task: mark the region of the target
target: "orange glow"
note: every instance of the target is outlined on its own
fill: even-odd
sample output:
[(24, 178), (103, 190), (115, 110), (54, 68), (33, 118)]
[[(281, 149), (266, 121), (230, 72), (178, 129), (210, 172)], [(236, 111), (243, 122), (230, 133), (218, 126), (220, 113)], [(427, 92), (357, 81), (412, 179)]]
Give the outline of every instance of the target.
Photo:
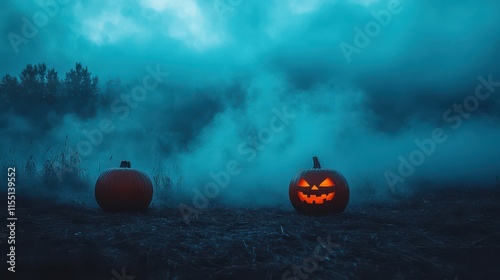
[(308, 187), (310, 186), (308, 182), (307, 184), (307, 181), (301, 178), (298, 183), (297, 186), (302, 187)]
[(326, 201), (330, 201), (334, 198), (335, 194), (335, 192), (330, 193), (326, 194), (318, 195), (312, 195), (303, 194), (305, 193), (299, 191), (298, 194), (299, 199), (302, 201), (307, 203), (308, 204), (322, 204)]
[(335, 186), (335, 183), (329, 178), (327, 178), (318, 186), (323, 187), (331, 187)]

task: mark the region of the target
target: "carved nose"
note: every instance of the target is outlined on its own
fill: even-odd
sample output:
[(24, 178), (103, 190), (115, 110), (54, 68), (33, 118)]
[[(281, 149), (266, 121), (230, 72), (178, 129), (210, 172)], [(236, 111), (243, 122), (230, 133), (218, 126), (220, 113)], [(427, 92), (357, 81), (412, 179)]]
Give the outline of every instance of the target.
[(314, 186), (310, 189), (313, 190), (319, 190), (317, 186), (316, 185), (312, 185)]

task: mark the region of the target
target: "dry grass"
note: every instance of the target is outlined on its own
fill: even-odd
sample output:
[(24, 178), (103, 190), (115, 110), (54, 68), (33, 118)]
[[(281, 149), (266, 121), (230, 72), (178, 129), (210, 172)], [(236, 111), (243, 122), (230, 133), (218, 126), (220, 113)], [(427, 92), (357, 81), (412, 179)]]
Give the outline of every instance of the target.
[(144, 213), (111, 214), (83, 205), (52, 205), (26, 198), (19, 199), (18, 208), (19, 226), (17, 235), (18, 270), (23, 279), (51, 279), (56, 273), (60, 279), (112, 279), (111, 270), (126, 267), (127, 273), (139, 279), (282, 279), (282, 274), (294, 265), (301, 266), (304, 258), (311, 257), (319, 244), (317, 238), (325, 239), (330, 235), (334, 248), (328, 259), (319, 263), (317, 270), (308, 275), (308, 279), (456, 279), (494, 279), (500, 276), (500, 208), (498, 191), (461, 191), (444, 190), (431, 193), (420, 193), (410, 198), (391, 203), (373, 202), (348, 207), (345, 213), (326, 217), (310, 217), (300, 215), (291, 210), (267, 209), (212, 209), (204, 211), (187, 226), (177, 210), (154, 208)]
[[(79, 192), (88, 190), (91, 184), (87, 171), (80, 166), (78, 160), (80, 158), (75, 148), (71, 149), (67, 149), (67, 140), (68, 136), (66, 136), (66, 140), (63, 147), (56, 149), (51, 146), (47, 147), (44, 154), (39, 158), (43, 158), (44, 162), (42, 163), (38, 161), (36, 155), (30, 154), (23, 159), (19, 159), (14, 161), (3, 159), (1, 164), (5, 170), (9, 167), (15, 166), (17, 169), (17, 177), (18, 183), (31, 189), (44, 192), (49, 191), (62, 191), (60, 190)], [(7, 158), (11, 157), (17, 152), (11, 149), (10, 154)], [(6, 179), (5, 174), (0, 174), (0, 179)]]

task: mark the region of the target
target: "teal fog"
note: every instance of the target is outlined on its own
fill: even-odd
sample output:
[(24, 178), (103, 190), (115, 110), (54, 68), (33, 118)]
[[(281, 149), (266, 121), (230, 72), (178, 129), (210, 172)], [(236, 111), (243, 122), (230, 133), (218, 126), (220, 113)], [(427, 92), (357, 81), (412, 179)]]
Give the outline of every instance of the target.
[[(312, 167), (312, 156), (318, 156), (324, 168), (333, 168), (343, 173), (350, 183), (354, 202), (365, 195), (383, 197), (387, 194), (410, 194), (420, 188), (448, 186), (473, 188), (499, 185), (500, 167), (500, 30), (500, 1), (324, 0), (298, 1), (202, 0), (36, 1), (6, 1), (0, 11), (2, 95), (0, 99), (1, 166), (16, 165), (26, 190), (58, 195), (61, 199), (79, 199), (93, 203), (93, 185), (101, 170), (119, 165), (120, 160), (129, 160), (135, 168), (145, 171), (167, 190), (158, 188), (154, 203), (175, 206), (181, 201), (192, 205), (192, 198), (203, 193), (209, 197), (210, 203), (243, 206), (288, 206), (288, 181), (298, 170)], [(83, 114), (73, 112), (80, 107), (71, 100), (67, 103), (35, 102), (37, 91), (27, 94), (21, 105), (14, 105), (5, 75), (18, 77), (27, 64), (45, 63), (48, 69), (55, 68), (61, 81), (79, 62), (98, 78), (95, 108)], [(64, 173), (83, 173), (89, 184), (76, 192), (70, 175), (56, 188), (43, 176), (48, 169)], [(219, 185), (217, 189), (205, 187), (212, 182)]]

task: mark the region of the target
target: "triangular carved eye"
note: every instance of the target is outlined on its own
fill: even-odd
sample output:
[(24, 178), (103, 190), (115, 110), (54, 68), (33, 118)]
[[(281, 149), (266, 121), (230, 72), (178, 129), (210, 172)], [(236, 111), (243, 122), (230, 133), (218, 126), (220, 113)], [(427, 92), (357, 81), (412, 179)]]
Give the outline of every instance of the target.
[(327, 178), (318, 186), (323, 187), (331, 187), (335, 186), (335, 183), (329, 178)]
[(310, 187), (309, 183), (307, 183), (307, 181), (305, 179), (301, 178), (298, 183), (297, 186), (302, 187)]

